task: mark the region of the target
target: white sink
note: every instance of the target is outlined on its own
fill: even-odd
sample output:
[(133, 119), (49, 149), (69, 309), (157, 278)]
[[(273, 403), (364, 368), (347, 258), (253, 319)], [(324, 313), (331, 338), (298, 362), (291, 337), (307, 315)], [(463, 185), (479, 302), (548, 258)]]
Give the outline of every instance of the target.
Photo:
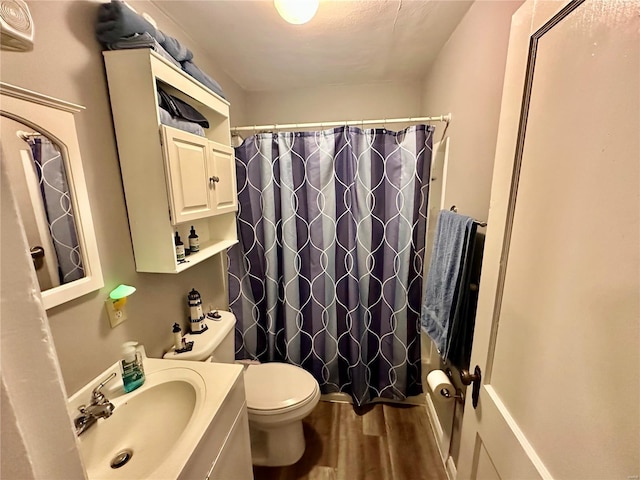
[[(112, 479), (177, 478), (191, 456), (242, 369), (240, 366), (194, 362), (148, 359), (144, 359), (146, 381), (141, 387), (125, 395), (121, 381), (114, 380), (101, 390), (116, 408), (110, 417), (99, 420), (78, 438), (79, 450), (89, 479)], [(77, 406), (89, 401), (91, 389), (112, 372), (117, 370), (117, 364), (69, 398), (69, 412), (73, 419), (77, 414)], [(123, 451), (131, 456), (122, 466), (113, 469), (112, 462)]]

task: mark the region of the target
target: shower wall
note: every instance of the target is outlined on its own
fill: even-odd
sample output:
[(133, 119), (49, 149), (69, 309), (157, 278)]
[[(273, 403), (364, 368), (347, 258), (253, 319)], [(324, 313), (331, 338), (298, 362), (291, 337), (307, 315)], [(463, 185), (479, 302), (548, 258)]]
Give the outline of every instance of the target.
[[(246, 101), (246, 125), (259, 124), (318, 122), (405, 117), (421, 115), (422, 85), (418, 82), (399, 82), (357, 85), (337, 85), (264, 92), (247, 92)], [(401, 129), (404, 125), (394, 124), (392, 130)], [(240, 123), (233, 121), (234, 126)], [(437, 114), (441, 112), (430, 112)]]

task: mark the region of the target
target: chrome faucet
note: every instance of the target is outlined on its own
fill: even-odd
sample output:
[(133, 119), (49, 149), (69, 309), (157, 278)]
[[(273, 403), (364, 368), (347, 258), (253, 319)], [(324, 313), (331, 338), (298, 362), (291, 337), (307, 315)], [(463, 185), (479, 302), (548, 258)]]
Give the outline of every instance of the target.
[(74, 419), (74, 423), (77, 435), (79, 436), (87, 430), (97, 422), (98, 418), (108, 418), (112, 413), (115, 407), (104, 395), (100, 390), (110, 381), (117, 376), (115, 372), (93, 389), (91, 396), (91, 401), (88, 406), (82, 405), (78, 407), (80, 414)]

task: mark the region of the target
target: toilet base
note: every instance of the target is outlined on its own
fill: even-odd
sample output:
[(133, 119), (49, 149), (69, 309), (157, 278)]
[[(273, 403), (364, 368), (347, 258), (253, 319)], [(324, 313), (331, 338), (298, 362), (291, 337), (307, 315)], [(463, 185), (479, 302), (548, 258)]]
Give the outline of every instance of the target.
[(286, 466), (294, 464), (301, 458), (304, 453), (305, 447), (305, 441), (302, 421), (298, 420), (287, 424), (274, 427), (267, 427), (257, 424), (250, 419), (249, 422), (251, 445), (252, 461), (253, 465), (266, 466)]

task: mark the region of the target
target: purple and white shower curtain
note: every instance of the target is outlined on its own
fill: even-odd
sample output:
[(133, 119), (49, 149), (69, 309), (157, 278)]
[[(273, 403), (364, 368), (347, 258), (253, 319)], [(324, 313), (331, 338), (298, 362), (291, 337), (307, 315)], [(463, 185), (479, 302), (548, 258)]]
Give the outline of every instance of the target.
[(65, 284), (85, 277), (85, 275), (75, 222), (75, 218), (67, 180), (64, 159), (60, 150), (52, 141), (45, 137), (36, 137), (28, 140), (39, 184), (47, 221), (57, 260), (60, 283)]
[(237, 318), (236, 335), (236, 357), (270, 361), (283, 361), (298, 365), (314, 375), (323, 393), (346, 392), (361, 406), (377, 397), (400, 400), (421, 393), (419, 340), (423, 261), (433, 126), (418, 125), (399, 132), (349, 127), (313, 132), (259, 134), (245, 140), (235, 151), (239, 200), (238, 223), (239, 244), (229, 249), (229, 285), (230, 305)]

